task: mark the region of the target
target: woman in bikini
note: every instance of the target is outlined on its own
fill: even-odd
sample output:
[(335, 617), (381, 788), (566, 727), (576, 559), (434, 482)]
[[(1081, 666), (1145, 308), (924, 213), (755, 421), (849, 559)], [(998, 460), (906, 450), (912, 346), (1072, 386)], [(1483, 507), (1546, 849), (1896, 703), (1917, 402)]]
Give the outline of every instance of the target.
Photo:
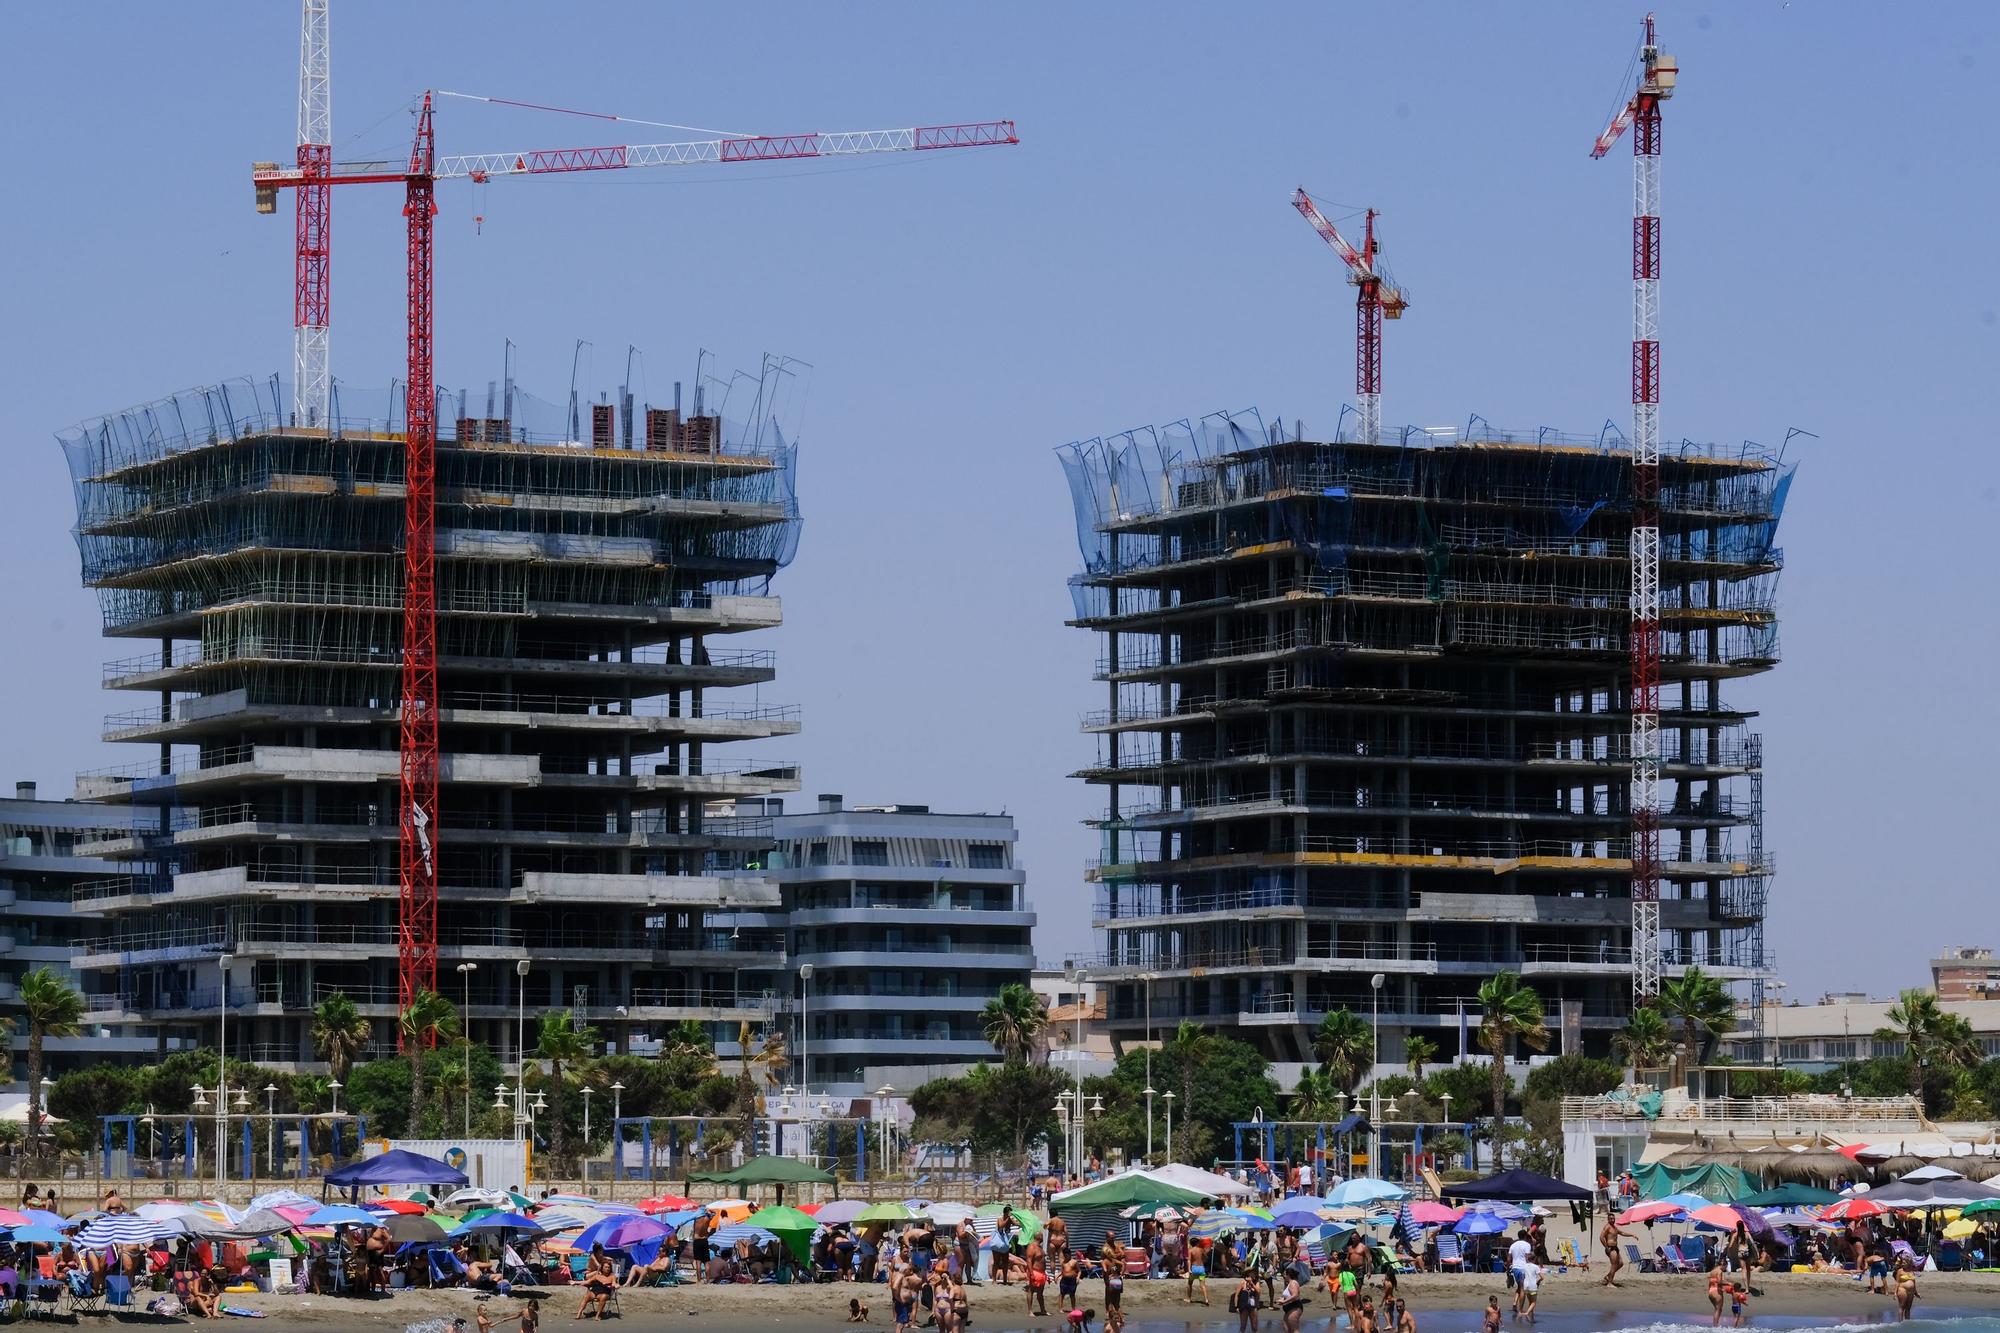
[(1894, 1270), (1894, 1293), (1901, 1320), (1910, 1320), (1913, 1304), (1920, 1294), (1916, 1285), (1916, 1276), (1911, 1261), (1907, 1256), (1899, 1255)]
[(1122, 1306), (1125, 1260), (1123, 1245), (1112, 1232), (1107, 1232), (1100, 1254), (1103, 1270), (1104, 1298), (1105, 1303), (1104, 1322), (1106, 1333), (1117, 1333), (1124, 1325)]
[(1725, 1294), (1723, 1268), (1719, 1265), (1709, 1270), (1707, 1294), (1713, 1311), (1712, 1326), (1720, 1327), (1726, 1298)]

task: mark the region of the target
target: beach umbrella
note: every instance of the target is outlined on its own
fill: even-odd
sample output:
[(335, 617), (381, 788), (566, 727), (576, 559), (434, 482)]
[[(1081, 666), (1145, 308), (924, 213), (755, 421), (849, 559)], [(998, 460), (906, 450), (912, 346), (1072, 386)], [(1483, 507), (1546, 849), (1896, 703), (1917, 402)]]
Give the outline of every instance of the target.
[(933, 1205), (935, 1201), (922, 1198), (910, 1198), (903, 1201), (903, 1206), (913, 1213), (920, 1214)]
[(474, 1187), (457, 1189), (443, 1198), (441, 1206), (451, 1209), (464, 1209), (480, 1205), (507, 1206), (512, 1203), (512, 1196), (503, 1191)]
[(8, 1240), (16, 1244), (43, 1244), (58, 1245), (69, 1241), (70, 1237), (59, 1230), (46, 1224), (30, 1223), (31, 1224), (10, 1229)]
[(177, 1222), (188, 1220), (205, 1223), (218, 1220), (213, 1214), (189, 1204), (164, 1201), (153, 1201), (138, 1206), (134, 1211), (136, 1215), (149, 1221), (160, 1222)]
[[(990, 1234), (997, 1229), (998, 1219), (1010, 1205), (1003, 1202), (983, 1204), (977, 1209), (974, 1217), (975, 1227), (981, 1234)], [(1015, 1235), (1023, 1243), (1041, 1232), (1042, 1226), (1040, 1219), (1023, 1209), (1015, 1208), (1013, 1214), (1017, 1225)], [(995, 1224), (990, 1228), (981, 1224), (989, 1221)]]
[(1794, 1181), (1731, 1201), (1740, 1205), (1764, 1208), (1773, 1207), (1814, 1207), (1837, 1202), (1841, 1196), (1833, 1192)]
[(393, 1242), (399, 1244), (441, 1241), (446, 1238), (447, 1229), (428, 1215), (397, 1214), (386, 1219), (383, 1224)]
[(1716, 1204), (1688, 1213), (1689, 1220), (1698, 1225), (1732, 1232), (1740, 1222), (1752, 1235), (1761, 1239), (1770, 1236), (1771, 1226), (1763, 1214), (1751, 1208), (1726, 1204)]
[(94, 1247), (109, 1245), (145, 1245), (165, 1235), (177, 1234), (179, 1228), (175, 1224), (148, 1220), (133, 1214), (120, 1214), (101, 1217), (90, 1222), (77, 1233), (77, 1240), (82, 1244)]
[(681, 1211), (696, 1206), (693, 1200), (679, 1196), (668, 1194), (641, 1200), (637, 1206), (640, 1212), (650, 1214)]
[(1384, 1201), (1397, 1202), (1408, 1197), (1408, 1191), (1399, 1185), (1377, 1178), (1361, 1177), (1342, 1182), (1325, 1196), (1328, 1203), (1334, 1206), (1363, 1205)]
[(1421, 1226), (1445, 1225), (1456, 1222), (1463, 1214), (1463, 1210), (1454, 1208), (1429, 1200), (1421, 1200), (1410, 1203), (1410, 1210), (1415, 1221)]
[(1244, 1229), (1242, 1217), (1227, 1209), (1212, 1209), (1201, 1214), (1190, 1224), (1189, 1234), (1192, 1239), (1215, 1240), (1226, 1234)]
[(27, 1218), (30, 1224), (59, 1230), (68, 1225), (66, 1219), (49, 1210), (30, 1208), (20, 1210), (21, 1215)]
[(748, 1200), (739, 1198), (715, 1201), (704, 1205), (705, 1210), (716, 1214), (732, 1222), (740, 1222), (755, 1210), (755, 1205)]
[(733, 1223), (718, 1229), (711, 1238), (712, 1243), (726, 1248), (734, 1245), (740, 1240), (748, 1240), (759, 1247), (780, 1239), (776, 1234), (762, 1228), (741, 1223)]
[(29, 1225), (32, 1220), (24, 1214), (12, 1209), (0, 1208), (0, 1227), (9, 1227)]
[(902, 1204), (887, 1201), (866, 1205), (854, 1218), (855, 1223), (864, 1225), (878, 1223), (894, 1224), (914, 1221), (919, 1215)]
[(480, 1233), (513, 1233), (540, 1234), (544, 1229), (532, 1218), (520, 1212), (493, 1211), (469, 1218), (447, 1234), (453, 1238)]
[(1183, 1208), (1172, 1204), (1156, 1201), (1136, 1204), (1120, 1212), (1119, 1217), (1130, 1220), (1153, 1220), (1165, 1222), (1176, 1222), (1184, 1215)]
[(250, 1201), (250, 1207), (252, 1211), (268, 1209), (274, 1210), (282, 1208), (300, 1208), (311, 1209), (317, 1207), (317, 1201), (293, 1189), (278, 1189), (258, 1195)]
[[(553, 1233), (567, 1231), (581, 1230), (603, 1221), (608, 1216), (597, 1209), (576, 1205), (541, 1209), (534, 1214), (535, 1220), (547, 1231)], [(637, 1213), (629, 1216), (642, 1216)]]
[(1961, 1215), (1965, 1217), (1974, 1217), (1985, 1214), (2000, 1213), (2000, 1200), (1976, 1200), (1964, 1206)]
[(1453, 1231), (1462, 1235), (1488, 1235), (1505, 1233), (1509, 1228), (1510, 1220), (1496, 1213), (1467, 1210), (1453, 1226)]
[(812, 1217), (788, 1206), (774, 1206), (760, 1209), (745, 1220), (745, 1224), (777, 1235), (800, 1265), (810, 1262), (810, 1242), (819, 1225)]
[(423, 1215), (427, 1210), (422, 1204), (398, 1199), (379, 1199), (365, 1203), (363, 1207), (381, 1214)]
[(1962, 1217), (1950, 1223), (1943, 1230), (1943, 1236), (1947, 1239), (1959, 1240), (1975, 1234), (1980, 1230), (1980, 1224), (1974, 1219)]
[(708, 1215), (707, 1210), (697, 1207), (673, 1212), (663, 1213), (655, 1215), (655, 1220), (672, 1230), (677, 1232), (691, 1225), (695, 1220)]
[(548, 1196), (538, 1202), (540, 1207), (548, 1207), (572, 1204), (594, 1207), (599, 1207), (599, 1201), (590, 1196), (572, 1193), (557, 1193)]
[(1811, 1214), (1799, 1211), (1769, 1210), (1763, 1214), (1767, 1222), (1774, 1227), (1805, 1228), (1813, 1228), (1821, 1225), (1820, 1219)]
[(1691, 1213), (1702, 1208), (1712, 1206), (1716, 1201), (1695, 1193), (1677, 1192), (1668, 1195), (1656, 1202), (1672, 1204), (1681, 1211)]
[(976, 1214), (976, 1210), (968, 1205), (946, 1202), (933, 1204), (924, 1210), (924, 1215), (936, 1225), (955, 1226), (972, 1219)]
[(1676, 1204), (1663, 1200), (1639, 1203), (1617, 1215), (1614, 1222), (1620, 1226), (1649, 1222), (1665, 1219), (1676, 1219), (1686, 1216), (1686, 1210)]
[(868, 1206), (864, 1201), (853, 1199), (838, 1199), (819, 1207), (813, 1214), (822, 1225), (833, 1226), (855, 1222)]
[(1823, 1220), (1836, 1221), (1849, 1221), (1878, 1215), (1888, 1212), (1888, 1208), (1864, 1196), (1856, 1196), (1842, 1200), (1824, 1209), (1820, 1215)]
[(75, 1228), (95, 1219), (112, 1215), (100, 1209), (87, 1209), (60, 1221), (61, 1225), (68, 1228)]
[(1271, 1220), (1277, 1227), (1302, 1230), (1315, 1228), (1325, 1221), (1319, 1211), (1293, 1202), (1289, 1202), (1286, 1206), (1281, 1207)]
[(608, 1250), (623, 1249), (645, 1241), (657, 1240), (669, 1234), (671, 1229), (662, 1221), (642, 1216), (622, 1215), (604, 1219), (584, 1229), (573, 1243), (578, 1250), (588, 1250), (597, 1245), (601, 1245)]
[(327, 1204), (319, 1207), (302, 1219), (300, 1225), (316, 1228), (335, 1228), (351, 1225), (379, 1225), (382, 1220), (379, 1216), (361, 1208), (340, 1204)]

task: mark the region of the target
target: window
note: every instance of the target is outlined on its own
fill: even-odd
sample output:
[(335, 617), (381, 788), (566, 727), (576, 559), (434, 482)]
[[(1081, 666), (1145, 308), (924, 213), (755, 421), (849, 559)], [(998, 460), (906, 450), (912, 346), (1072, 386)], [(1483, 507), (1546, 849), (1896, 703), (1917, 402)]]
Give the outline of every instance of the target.
[(1873, 1053), (1876, 1058), (1893, 1058), (1903, 1056), (1906, 1052), (1906, 1042), (1900, 1039), (1888, 1039), (1878, 1038), (1873, 1041)]
[(997, 844), (974, 844), (969, 846), (969, 867), (975, 869), (1005, 869), (1005, 848)]
[(890, 864), (887, 843), (881, 840), (857, 840), (853, 843), (852, 864), (866, 866), (886, 866)]
[(1812, 1043), (1808, 1041), (1780, 1041), (1779, 1046), (1779, 1057), (1782, 1062), (1800, 1062), (1812, 1060)]
[(1840, 1061), (1851, 1060), (1856, 1057), (1856, 1042), (1852, 1039), (1828, 1039), (1822, 1042), (1823, 1059)]
[(828, 852), (826, 843), (822, 841), (817, 841), (809, 844), (808, 857), (808, 864), (812, 866), (824, 866), (828, 864)]

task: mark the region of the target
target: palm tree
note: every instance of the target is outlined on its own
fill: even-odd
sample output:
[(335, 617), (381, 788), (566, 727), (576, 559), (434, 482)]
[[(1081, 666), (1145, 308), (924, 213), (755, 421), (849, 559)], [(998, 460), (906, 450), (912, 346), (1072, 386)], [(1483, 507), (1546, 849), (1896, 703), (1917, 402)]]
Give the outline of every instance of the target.
[(1291, 1115), (1294, 1119), (1307, 1122), (1324, 1122), (1336, 1119), (1342, 1099), (1340, 1095), (1343, 1091), (1329, 1072), (1306, 1067), (1302, 1069), (1292, 1095)]
[(1874, 1035), (1881, 1040), (1902, 1040), (1906, 1051), (1912, 1095), (1922, 1100), (1926, 1071), (1933, 1068), (1968, 1068), (1983, 1062), (1984, 1057), (1966, 1020), (1942, 1010), (1934, 993), (1917, 989), (1902, 991), (1898, 1000), (1885, 1014), (1888, 1024)]
[(1213, 1055), (1217, 1045), (1215, 1036), (1200, 1024), (1185, 1019), (1179, 1024), (1174, 1037), (1167, 1048), (1178, 1062), (1181, 1075), (1181, 1109), (1187, 1123), (1192, 1124), (1194, 1119), (1193, 1104), (1195, 1074)]
[(42, 1119), (43, 1048), (45, 1038), (77, 1036), (86, 1010), (83, 996), (63, 977), (44, 965), (26, 974), (19, 983), (20, 999), (29, 1025), (27, 1059), (28, 1101), (28, 1151), (32, 1155), (40, 1138)]
[(1405, 1049), (1407, 1067), (1412, 1080), (1419, 1085), (1423, 1082), (1425, 1066), (1436, 1060), (1439, 1052), (1439, 1045), (1429, 1038), (1414, 1035), (1406, 1038)]
[(411, 1069), (411, 1095), (408, 1131), (413, 1135), (419, 1134), (424, 1112), (427, 1051), (439, 1042), (454, 1037), (459, 1029), (456, 1008), (436, 991), (419, 988), (399, 1017), (399, 1028), (403, 1046), (408, 1055)]
[(1048, 1013), (1043, 999), (1024, 984), (1010, 982), (986, 1002), (983, 1013), (983, 1034), (1000, 1054), (1006, 1065), (1027, 1064), (1039, 1044), (1041, 1035), (1048, 1022)]
[(1664, 981), (1657, 1000), (1665, 1017), (1679, 1020), (1689, 1060), (1704, 1063), (1707, 1047), (1712, 1040), (1735, 1027), (1735, 1008), (1733, 1000), (1719, 979), (1691, 965), (1681, 975)]
[(550, 1137), (552, 1156), (566, 1162), (567, 1128), (560, 1106), (561, 1093), (565, 1085), (565, 1064), (573, 1073), (579, 1073), (596, 1048), (597, 1037), (594, 1028), (576, 1026), (570, 1009), (546, 1011), (540, 1015), (535, 1055), (538, 1059), (549, 1061), (549, 1085), (559, 1101), (557, 1112), (551, 1116)]
[(1519, 974), (1504, 970), (1481, 983), (1476, 994), (1483, 1011), (1479, 1033), (1480, 1045), (1492, 1055), (1493, 1164), (1496, 1171), (1503, 1166), (1503, 1132), (1505, 1121), (1506, 1057), (1513, 1042), (1517, 1039), (1536, 1051), (1545, 1050), (1550, 1040), (1541, 999), (1533, 989), (1522, 984)]
[(1657, 1069), (1668, 1065), (1672, 1058), (1674, 1039), (1666, 1019), (1659, 1009), (1648, 1003), (1634, 1010), (1625, 1028), (1613, 1036), (1612, 1045), (1615, 1052), (1635, 1070)]
[(1331, 1010), (1324, 1015), (1313, 1039), (1313, 1050), (1339, 1089), (1344, 1092), (1353, 1093), (1363, 1070), (1372, 1066), (1374, 1050), (1373, 1035), (1368, 1021), (1344, 1008)]
[(332, 1079), (344, 1083), (356, 1059), (365, 1049), (372, 1035), (370, 1022), (360, 1014), (354, 1001), (344, 993), (335, 992), (316, 1007), (310, 1033), (314, 1048), (320, 1059), (327, 1061)]

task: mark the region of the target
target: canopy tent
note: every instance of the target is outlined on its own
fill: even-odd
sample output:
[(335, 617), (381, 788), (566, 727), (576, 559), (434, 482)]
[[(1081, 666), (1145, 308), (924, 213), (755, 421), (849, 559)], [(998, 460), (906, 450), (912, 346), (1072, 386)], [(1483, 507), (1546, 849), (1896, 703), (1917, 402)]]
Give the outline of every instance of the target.
[(1643, 1198), (1656, 1199), (1677, 1193), (1693, 1193), (1712, 1199), (1740, 1198), (1755, 1191), (1760, 1186), (1743, 1169), (1714, 1162), (1677, 1167), (1661, 1161), (1633, 1166), (1632, 1174)]
[(1482, 1180), (1444, 1186), (1442, 1193), (1446, 1198), (1469, 1199), (1526, 1200), (1589, 1200), (1592, 1196), (1589, 1190), (1522, 1168), (1513, 1168)]
[(353, 1189), (368, 1185), (406, 1184), (467, 1185), (468, 1176), (441, 1160), (400, 1149), (393, 1149), (379, 1155), (354, 1162), (329, 1172), (325, 1179), (329, 1187)]
[(1051, 1200), (1051, 1214), (1095, 1208), (1118, 1208), (1143, 1203), (1197, 1204), (1209, 1196), (1200, 1190), (1183, 1186), (1162, 1178), (1152, 1172), (1135, 1170), (1111, 1177), (1099, 1182), (1055, 1194)]
[(836, 1178), (830, 1173), (807, 1162), (791, 1158), (766, 1155), (752, 1158), (729, 1171), (691, 1174), (689, 1180), (736, 1186), (777, 1185), (800, 1183), (833, 1184)]
[(1255, 1189), (1228, 1176), (1183, 1163), (1170, 1163), (1162, 1166), (1142, 1168), (1145, 1175), (1218, 1199), (1249, 1198), (1256, 1196)]

